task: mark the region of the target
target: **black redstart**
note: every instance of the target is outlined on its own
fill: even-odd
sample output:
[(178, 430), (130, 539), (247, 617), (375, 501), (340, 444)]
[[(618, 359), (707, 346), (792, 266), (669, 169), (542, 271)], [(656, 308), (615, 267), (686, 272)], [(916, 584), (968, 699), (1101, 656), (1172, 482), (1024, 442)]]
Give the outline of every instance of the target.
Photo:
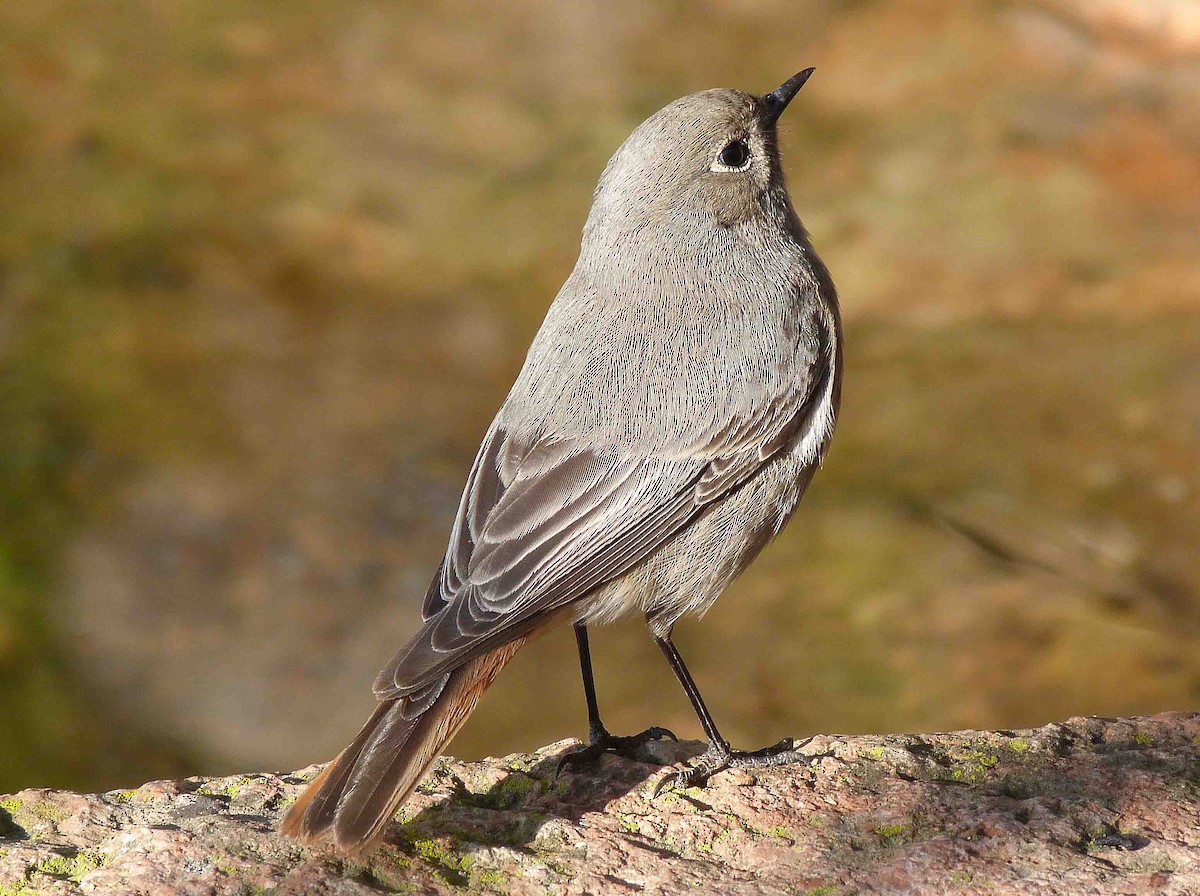
[(576, 266), (551, 306), (514, 385), (485, 436), (467, 480), (444, 559), (424, 599), (422, 627), (379, 675), (373, 688), (380, 704), (356, 738), (312, 783), (283, 819), (282, 831), (307, 839), (329, 838), (337, 848), (354, 853), (370, 847), (501, 670), (533, 631), (560, 622), (575, 625), (589, 713), (591, 746), (567, 758), (576, 762), (670, 733), (656, 727), (628, 739), (610, 736), (600, 721), (592, 678), (586, 626), (641, 612), (703, 723), (711, 747), (670, 781), (699, 785), (721, 769), (799, 759), (790, 740), (756, 752), (733, 751), (718, 731), (670, 635), (683, 614), (702, 614), (785, 524), (827, 451), (839, 407), (842, 341), (836, 290), (788, 198), (777, 148), (776, 121), (813, 71), (807, 68), (762, 97), (730, 89), (704, 91), (674, 101), (640, 125), (610, 159), (596, 189)]

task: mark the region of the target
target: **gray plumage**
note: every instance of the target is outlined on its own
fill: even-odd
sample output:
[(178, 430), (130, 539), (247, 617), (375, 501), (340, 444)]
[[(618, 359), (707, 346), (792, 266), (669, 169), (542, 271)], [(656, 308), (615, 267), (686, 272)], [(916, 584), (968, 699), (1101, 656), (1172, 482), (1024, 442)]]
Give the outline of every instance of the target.
[[(435, 757), (523, 638), (549, 622), (600, 623), (631, 612), (644, 612), (653, 635), (665, 638), (682, 615), (704, 612), (786, 522), (826, 452), (840, 398), (841, 336), (835, 290), (787, 196), (777, 149), (774, 119), (792, 97), (778, 98), (794, 79), (766, 98), (724, 88), (687, 96), (665, 107), (638, 127), (612, 158), (599, 181), (576, 266), (547, 313), (516, 382), (485, 436), (467, 481), (444, 559), (426, 597), (421, 628), (374, 682), (380, 708), (354, 743), (293, 809), (283, 829), (308, 838), (330, 833), (339, 847), (352, 851), (369, 846)], [(742, 150), (724, 151), (739, 140), (748, 152), (744, 166), (722, 165), (721, 158), (739, 162)]]

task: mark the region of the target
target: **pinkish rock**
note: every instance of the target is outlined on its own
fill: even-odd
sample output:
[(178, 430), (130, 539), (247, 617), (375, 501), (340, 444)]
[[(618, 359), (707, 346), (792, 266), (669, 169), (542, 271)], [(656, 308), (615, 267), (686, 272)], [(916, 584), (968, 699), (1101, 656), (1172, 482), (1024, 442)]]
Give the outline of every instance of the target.
[[(239, 894), (507, 893), (511, 894), (708, 893), (732, 894), (1181, 894), (1200, 893), (1200, 713), (1169, 713), (1143, 719), (1078, 718), (1032, 730), (921, 735), (817, 737), (805, 748), (816, 757), (812, 765), (717, 776), (707, 788), (648, 798), (660, 766), (608, 757), (595, 767), (554, 780), (557, 759), (573, 742), (555, 744), (534, 753), (468, 763), (443, 758), (374, 854), (354, 861), (277, 836), (278, 817), (318, 767), (290, 775), (260, 774), (148, 784), (137, 790), (88, 795), (33, 789), (0, 799), (0, 894)], [(644, 758), (672, 762), (697, 753), (700, 744), (656, 744)]]

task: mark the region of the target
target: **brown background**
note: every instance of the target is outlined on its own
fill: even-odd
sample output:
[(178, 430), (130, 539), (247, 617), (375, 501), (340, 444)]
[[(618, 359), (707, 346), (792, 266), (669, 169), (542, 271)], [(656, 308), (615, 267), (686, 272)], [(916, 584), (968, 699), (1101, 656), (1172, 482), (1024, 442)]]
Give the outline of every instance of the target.
[[(0, 19), (0, 791), (36, 784), (95, 788), (134, 784), (151, 775), (302, 766), (340, 748), (370, 709), (369, 681), (411, 629), (473, 452), (550, 300), (572, 265), (594, 182), (608, 156), (641, 119), (677, 95), (720, 84), (764, 92), (807, 64), (818, 71), (785, 120), (782, 146), (794, 201), (840, 286), (849, 336), (843, 418), (830, 458), (790, 528), (701, 625), (683, 624), (678, 640), (728, 737), (754, 747), (785, 734), (1017, 726), (1080, 713), (1130, 713), (1194, 707), (1200, 694), (1200, 253), (1200, 4), (1178, 0), (879, 0), (864, 2), (258, 4), (218, 2), (4, 3)], [(464, 757), (530, 748), (586, 729), (572, 639), (562, 630), (523, 651), (452, 748)], [(695, 737), (696, 722), (652, 644), (633, 623), (595, 635), (604, 716), (618, 733), (658, 723)]]

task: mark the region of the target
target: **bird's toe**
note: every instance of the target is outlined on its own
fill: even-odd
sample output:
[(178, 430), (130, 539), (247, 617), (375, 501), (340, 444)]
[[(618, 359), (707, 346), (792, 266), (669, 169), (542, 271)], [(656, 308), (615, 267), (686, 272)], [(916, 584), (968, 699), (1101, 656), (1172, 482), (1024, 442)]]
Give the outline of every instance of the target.
[(644, 761), (638, 750), (648, 742), (666, 739), (677, 741), (676, 735), (668, 729), (656, 726), (635, 735), (627, 736), (614, 736), (604, 732), (593, 734), (590, 744), (565, 755), (560, 759), (556, 773), (556, 778), (566, 769), (573, 767), (577, 768), (594, 762), (607, 753), (613, 753), (637, 761)]

